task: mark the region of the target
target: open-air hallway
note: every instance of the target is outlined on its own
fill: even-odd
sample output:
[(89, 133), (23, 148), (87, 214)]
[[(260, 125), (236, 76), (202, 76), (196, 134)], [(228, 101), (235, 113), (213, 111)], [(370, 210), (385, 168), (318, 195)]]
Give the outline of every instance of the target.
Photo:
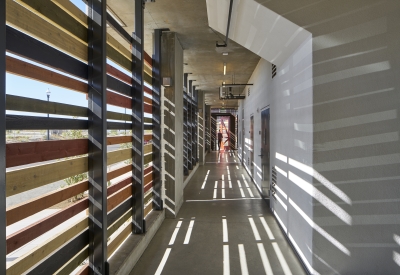
[(300, 275), (305, 274), (303, 268), (282, 233), (276, 220), (269, 210), (268, 202), (263, 200), (239, 160), (234, 154), (227, 152), (219, 154), (212, 152), (206, 156), (205, 165), (199, 167), (184, 190), (184, 202), (178, 214), (176, 219), (166, 219), (163, 223), (146, 250), (130, 274), (268, 274)]

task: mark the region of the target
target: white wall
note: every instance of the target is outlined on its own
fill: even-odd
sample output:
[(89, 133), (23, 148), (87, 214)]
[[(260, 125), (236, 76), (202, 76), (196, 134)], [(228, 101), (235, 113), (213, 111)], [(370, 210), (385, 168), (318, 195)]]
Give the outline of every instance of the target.
[[(305, 215), (312, 219), (313, 215), (312, 197), (305, 192), (301, 192), (299, 187), (292, 181), (288, 179), (289, 171), (296, 174), (291, 178), (312, 182), (312, 177), (305, 173), (300, 173), (290, 165), (288, 159), (294, 160), (304, 165), (312, 166), (313, 160), (312, 147), (313, 143), (312, 126), (313, 121), (312, 110), (308, 109), (298, 109), (298, 106), (311, 105), (313, 100), (312, 93), (312, 41), (311, 36), (294, 51), (278, 70), (277, 74), (272, 80), (272, 64), (262, 58), (249, 81), (253, 85), (245, 88), (246, 99), (240, 102), (239, 111), (239, 131), (243, 133), (242, 124), (242, 111), (244, 107), (244, 138), (250, 139), (250, 117), (254, 114), (254, 183), (260, 187), (261, 181), (260, 175), (261, 160), (260, 156), (261, 146), (261, 111), (265, 108), (270, 108), (270, 153), (271, 167), (275, 166), (284, 173), (278, 173), (277, 186), (277, 199), (271, 198), (271, 206), (277, 218), (295, 246), (298, 246), (298, 252), (303, 255), (304, 261), (311, 269), (312, 263), (312, 254), (311, 250), (313, 237), (312, 228), (293, 206), (297, 205)], [(244, 156), (244, 164), (250, 168), (247, 162), (250, 155), (249, 149), (245, 147), (245, 152), (240, 148), (238, 154)], [(303, 130), (304, 128), (309, 131), (299, 131), (299, 127)], [(247, 94), (250, 87), (250, 96)], [(276, 158), (278, 152), (280, 158)]]

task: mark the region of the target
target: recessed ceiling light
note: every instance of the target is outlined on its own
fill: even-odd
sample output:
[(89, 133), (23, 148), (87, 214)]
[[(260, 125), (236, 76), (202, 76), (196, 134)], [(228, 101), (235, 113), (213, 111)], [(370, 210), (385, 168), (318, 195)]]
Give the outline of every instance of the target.
[(221, 53), (225, 56), (229, 55), (228, 54), (228, 52)]

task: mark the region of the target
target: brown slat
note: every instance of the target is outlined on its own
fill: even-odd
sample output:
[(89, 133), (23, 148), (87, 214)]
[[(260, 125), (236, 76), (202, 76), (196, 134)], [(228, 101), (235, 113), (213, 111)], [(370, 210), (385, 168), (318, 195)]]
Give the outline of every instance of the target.
[(89, 207), (88, 199), (84, 199), (74, 204), (51, 215), (50, 216), (14, 233), (6, 238), (7, 248), (7, 254), (12, 252), (26, 244), (36, 238), (55, 227), (84, 210)]
[(33, 199), (27, 202), (8, 208), (6, 212), (6, 222), (7, 226), (19, 221), (30, 216), (50, 207), (79, 194), (84, 192), (88, 190), (88, 181), (84, 181), (74, 185), (55, 191)]
[(146, 175), (151, 172), (152, 172), (153, 168), (154, 167), (151, 166), (147, 167), (144, 171), (144, 175)]
[(147, 174), (144, 178), (144, 184), (146, 188), (146, 185), (150, 183), (151, 181), (152, 183), (153, 177), (153, 173), (151, 173)]
[(146, 185), (144, 187), (144, 192), (146, 192), (150, 190), (153, 186), (152, 181), (150, 182)]
[[(88, 90), (88, 84), (77, 80), (55, 72), (37, 66), (11, 57), (7, 56), (7, 66), (6, 68), (7, 72), (32, 79), (42, 82), (50, 84), (68, 89), (87, 94)], [(114, 105), (120, 107), (127, 108), (131, 108), (131, 99), (110, 91), (107, 91), (107, 104)]]
[(108, 74), (131, 85), (132, 85), (132, 78), (111, 65), (107, 64), (107, 74)]
[(144, 112), (147, 113), (151, 114), (152, 112), (152, 106), (147, 104), (144, 104)]
[(153, 208), (153, 204), (149, 204), (146, 208), (145, 206), (144, 213), (144, 217), (146, 217), (150, 212)]
[(125, 166), (124, 166), (115, 170), (108, 172), (107, 176), (107, 180), (110, 180), (122, 175), (131, 171), (132, 171), (132, 165), (127, 165)]
[(127, 177), (129, 178), (124, 179), (119, 182), (108, 187), (107, 191), (107, 195), (110, 196), (115, 193), (132, 183), (132, 177)]
[(34, 142), (18, 143), (6, 144), (6, 167), (10, 167), (46, 161), (74, 156), (81, 155), (88, 153), (88, 139), (76, 139), (74, 140), (46, 141)]
[(152, 95), (152, 90), (150, 89), (146, 86), (144, 86), (144, 91), (149, 94)]
[(111, 145), (118, 144), (127, 143), (132, 141), (132, 136), (117, 136), (115, 137), (108, 137), (107, 140), (107, 145)]
[(152, 105), (152, 100), (150, 98), (144, 97), (144, 102), (147, 104)]
[(57, 86), (84, 93), (88, 93), (88, 87), (87, 83), (82, 82), (64, 75), (51, 71), (12, 57), (7, 56), (6, 63), (6, 68), (7, 72), (32, 79), (51, 84)]
[(119, 234), (120, 235), (116, 236), (108, 245), (107, 248), (108, 258), (112, 253), (116, 252), (115, 251), (122, 243), (132, 232), (132, 227), (129, 223)]
[(117, 206), (122, 202), (129, 198), (131, 195), (132, 197), (132, 189), (133, 191), (132, 185), (128, 185), (117, 192), (108, 197), (107, 202), (107, 210), (108, 212), (115, 208)]
[(131, 98), (126, 97), (116, 93), (108, 91), (107, 94), (107, 104), (115, 105), (116, 106), (129, 109), (132, 108), (131, 104)]

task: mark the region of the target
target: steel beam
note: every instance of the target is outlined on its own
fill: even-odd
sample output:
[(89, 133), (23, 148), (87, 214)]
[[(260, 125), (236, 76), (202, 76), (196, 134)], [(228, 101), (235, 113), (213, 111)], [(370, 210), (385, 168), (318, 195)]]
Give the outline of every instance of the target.
[(153, 49), (154, 49), (152, 69), (153, 79), (152, 84), (153, 88), (152, 103), (153, 131), (153, 139), (152, 137), (153, 146), (153, 208), (157, 210), (163, 210), (162, 187), (161, 170), (163, 167), (161, 161), (161, 140), (162, 136), (161, 129), (161, 85), (162, 81), (161, 68), (161, 40), (162, 32), (170, 29), (155, 29), (154, 36), (154, 42)]
[(5, 189), (6, 181), (5, 177), (6, 169), (5, 147), (6, 128), (5, 117), (6, 111), (6, 88), (5, 84), (6, 70), (6, 61), (5, 57), (6, 45), (6, 0), (0, 0), (0, 239), (1, 237), (0, 246), (0, 274), (6, 274), (6, 193)]
[(144, 154), (143, 156), (144, 150), (144, 47), (143, 43), (144, 37), (144, 0), (135, 0), (135, 32), (133, 33), (132, 60), (134, 61), (132, 71), (134, 79), (132, 89), (132, 133), (133, 137), (132, 144), (132, 181), (133, 185), (132, 226), (132, 231), (136, 234), (140, 234), (145, 233), (144, 208)]
[(107, 7), (106, 0), (88, 0), (89, 14), (88, 43), (88, 82), (89, 86), (88, 97), (88, 119), (89, 149), (88, 160), (89, 190), (89, 265), (91, 274), (108, 274), (107, 251), (107, 102), (106, 91), (107, 85), (106, 62), (106, 29)]

